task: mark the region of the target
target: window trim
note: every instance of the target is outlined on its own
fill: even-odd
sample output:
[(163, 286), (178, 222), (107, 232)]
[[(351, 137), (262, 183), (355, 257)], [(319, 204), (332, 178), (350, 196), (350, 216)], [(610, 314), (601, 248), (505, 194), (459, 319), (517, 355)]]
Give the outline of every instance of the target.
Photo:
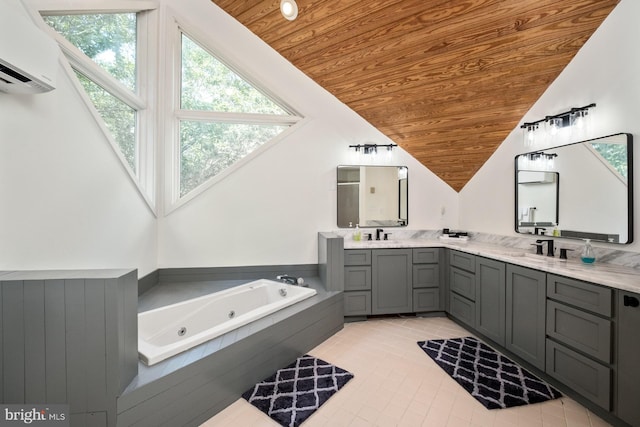
[[(242, 72), (221, 53), (202, 41), (206, 37), (201, 37), (197, 31), (192, 31), (185, 26), (174, 15), (167, 43), (167, 50), (173, 59), (169, 65), (173, 78), (170, 83), (173, 89), (167, 92), (172, 99), (167, 105), (167, 115), (165, 135), (172, 140), (166, 141), (165, 162), (165, 216), (180, 208), (254, 159), (284, 139), (307, 120), (279, 97), (266, 90), (257, 80)], [(185, 120), (190, 121), (217, 122), (243, 124), (268, 124), (288, 126), (285, 130), (213, 177), (207, 179), (185, 195), (180, 196), (180, 123)], [(217, 60), (279, 106), (287, 115), (185, 110), (180, 108), (182, 55), (182, 33)]]
[[(156, 71), (148, 65), (156, 62), (158, 47), (157, 37), (153, 31), (158, 25), (156, 3), (143, 1), (134, 3), (127, 1), (115, 1), (87, 9), (65, 9), (62, 3), (59, 8), (54, 8), (48, 3), (46, 8), (37, 8), (37, 20), (41, 28), (54, 38), (62, 50), (65, 60), (61, 62), (73, 85), (119, 160), (153, 215), (157, 217), (157, 186), (155, 177), (156, 167), (155, 128), (156, 106), (150, 101), (153, 91), (149, 89), (152, 83), (157, 81)], [(136, 89), (135, 93), (96, 64), (74, 45), (45, 22), (42, 15), (102, 14), (103, 13), (137, 13), (136, 68)], [(97, 110), (75, 74), (76, 70), (136, 111), (136, 172), (134, 172), (107, 127), (101, 115)]]

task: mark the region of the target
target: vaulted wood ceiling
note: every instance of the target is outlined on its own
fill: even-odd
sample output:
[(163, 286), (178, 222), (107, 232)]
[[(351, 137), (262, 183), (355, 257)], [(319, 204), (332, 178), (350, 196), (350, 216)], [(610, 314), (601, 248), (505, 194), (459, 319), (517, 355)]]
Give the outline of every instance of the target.
[(310, 77), (367, 120), (456, 190), (460, 191), (509, 134), (549, 85), (560, 73), (620, 0), (298, 0), (299, 14), (295, 21), (286, 21), (279, 12), (280, 0), (212, 0)]

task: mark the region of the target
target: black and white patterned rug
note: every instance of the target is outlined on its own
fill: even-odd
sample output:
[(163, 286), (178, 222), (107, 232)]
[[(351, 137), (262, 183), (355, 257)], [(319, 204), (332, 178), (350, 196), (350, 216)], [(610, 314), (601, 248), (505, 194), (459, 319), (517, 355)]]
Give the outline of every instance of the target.
[(475, 398), (489, 409), (505, 408), (541, 402), (561, 397), (560, 392), (515, 363), (505, 356), (499, 353), (473, 337), (433, 340), (417, 342), (419, 346), (444, 370)]
[(353, 377), (351, 373), (315, 357), (304, 355), (288, 366), (279, 370), (273, 375), (259, 383), (242, 395), (243, 398), (281, 425), (287, 427), (299, 426), (335, 393), (339, 390)]

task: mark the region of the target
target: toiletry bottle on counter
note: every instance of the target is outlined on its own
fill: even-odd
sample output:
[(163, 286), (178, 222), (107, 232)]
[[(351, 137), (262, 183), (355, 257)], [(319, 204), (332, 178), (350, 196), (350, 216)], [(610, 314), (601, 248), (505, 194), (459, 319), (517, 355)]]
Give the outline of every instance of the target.
[(556, 225), (553, 230), (553, 233), (552, 233), (554, 237), (560, 237), (560, 231), (557, 226), (558, 225)]
[(585, 239), (585, 243), (582, 250), (581, 254), (581, 258), (582, 262), (589, 264), (590, 264), (594, 263), (595, 259), (595, 254), (591, 245), (590, 240), (591, 239)]
[(359, 224), (356, 224), (355, 230), (353, 234), (353, 240), (356, 241), (360, 241), (361, 239), (361, 232), (359, 228)]

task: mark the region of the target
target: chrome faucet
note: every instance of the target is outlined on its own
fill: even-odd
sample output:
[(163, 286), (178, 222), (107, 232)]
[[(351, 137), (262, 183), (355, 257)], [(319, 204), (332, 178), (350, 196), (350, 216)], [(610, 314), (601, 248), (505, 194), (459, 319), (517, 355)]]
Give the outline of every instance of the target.
[(548, 246), (547, 249), (547, 256), (554, 257), (554, 240), (552, 239), (548, 239), (544, 240), (536, 240), (536, 243), (542, 244), (541, 243), (547, 242)]

